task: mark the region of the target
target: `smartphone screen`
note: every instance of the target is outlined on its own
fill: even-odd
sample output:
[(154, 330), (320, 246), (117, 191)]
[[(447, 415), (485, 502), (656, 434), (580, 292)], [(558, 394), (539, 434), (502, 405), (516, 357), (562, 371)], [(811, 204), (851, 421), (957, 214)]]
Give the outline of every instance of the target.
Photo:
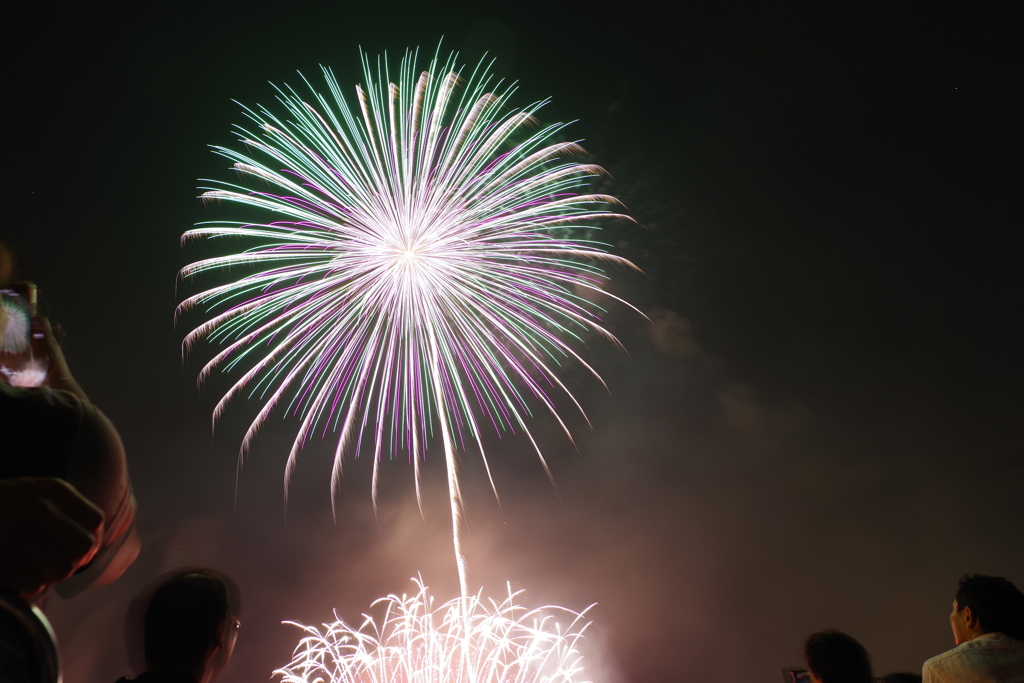
[(31, 339), (31, 326), (32, 312), (29, 302), (18, 292), (11, 287), (0, 290), (4, 312), (5, 323), (2, 338), (0, 338), (0, 351), (4, 354), (22, 354), (29, 350)]
[(21, 387), (38, 387), (46, 383), (49, 370), (49, 358), (44, 354), (37, 353), (33, 341), (33, 324), (37, 315), (36, 306), (36, 287), (30, 283), (15, 283), (0, 289), (0, 304), (3, 308), (3, 312), (0, 316), (0, 377), (10, 385)]

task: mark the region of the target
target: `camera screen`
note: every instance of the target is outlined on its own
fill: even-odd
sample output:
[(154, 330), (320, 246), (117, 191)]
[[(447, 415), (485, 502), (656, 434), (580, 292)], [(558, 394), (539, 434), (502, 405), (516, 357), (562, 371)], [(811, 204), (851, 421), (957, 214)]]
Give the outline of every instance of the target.
[(2, 323), (2, 337), (0, 337), (0, 352), (7, 354), (23, 354), (30, 348), (31, 316), (29, 304), (17, 292), (8, 289), (0, 290), (4, 311), (0, 319)]
[(12, 287), (0, 289), (0, 379), (12, 386), (26, 388), (43, 386), (47, 381), (50, 362), (47, 354), (37, 354), (33, 347), (34, 286), (28, 285), (24, 293)]

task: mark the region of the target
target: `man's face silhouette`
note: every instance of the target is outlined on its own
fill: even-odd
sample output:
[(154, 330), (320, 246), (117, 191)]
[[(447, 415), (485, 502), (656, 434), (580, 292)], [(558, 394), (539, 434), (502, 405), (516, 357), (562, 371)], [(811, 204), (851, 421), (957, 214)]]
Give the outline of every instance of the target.
[(200, 683), (209, 683), (213, 681), (230, 660), (237, 639), (240, 623), (238, 618), (229, 614), (225, 619), (222, 625), (220, 643), (210, 658), (205, 670), (205, 675)]
[(954, 600), (952, 606), (952, 611), (950, 615), (950, 622), (954, 637), (955, 642), (958, 646), (975, 638), (983, 634), (976, 616), (968, 605), (960, 609), (956, 600)]

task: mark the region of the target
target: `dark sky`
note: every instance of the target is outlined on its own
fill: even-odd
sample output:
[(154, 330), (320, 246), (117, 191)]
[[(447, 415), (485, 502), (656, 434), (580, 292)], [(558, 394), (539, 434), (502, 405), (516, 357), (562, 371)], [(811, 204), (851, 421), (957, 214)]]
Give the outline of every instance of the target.
[(526, 590), (525, 602), (593, 608), (592, 673), (597, 683), (775, 681), (779, 667), (799, 663), (803, 638), (827, 626), (848, 631), (872, 652), (877, 674), (912, 669), (953, 644), (946, 617), (959, 574), (996, 573), (1024, 585), (1022, 382), (1019, 42), (1014, 22), (977, 3), (701, 3), (665, 9), (655, 3), (304, 3), (9, 3), (4, 22), (6, 203), (2, 237), (19, 255), (23, 275), (39, 284), (45, 313), (66, 330), (65, 352), (82, 386), (119, 428), (128, 453), (145, 547), (136, 564), (112, 587), (48, 607), (65, 653), (68, 683), (110, 680), (128, 672), (119, 627), (132, 594), (160, 572), (185, 564), (208, 564), (236, 576), (246, 600), (239, 648), (224, 681), (264, 680), (287, 659), (299, 633), (282, 619), (319, 623), (337, 613), (353, 620), (379, 595), (407, 590), (417, 570), (442, 598), (456, 590), (438, 450), (428, 458), (426, 521), (414, 509), (410, 467), (400, 458), (384, 467), (379, 529), (370, 504), (368, 458), (347, 469), (336, 526), (330, 519), (328, 444), (315, 444), (302, 455), (286, 520), (280, 480), (294, 422), (278, 419), (261, 434), (235, 492), (235, 454), (253, 404), (236, 403), (212, 439), (209, 416), (222, 379), (197, 392), (198, 357), (183, 366), (173, 317), (176, 271), (208, 247), (179, 248), (180, 233), (214, 214), (196, 199), (196, 178), (230, 176), (206, 145), (230, 143), (241, 103), (271, 103), (270, 81), (294, 83), (321, 64), (333, 66), (342, 83), (359, 83), (358, 49), (399, 54), (409, 45), (496, 52), (503, 75), (521, 81), (519, 105), (552, 95), (545, 120), (578, 120), (572, 130), (615, 178), (606, 185), (645, 227), (612, 226), (607, 237), (647, 275), (617, 274), (612, 287), (656, 322), (616, 309), (609, 319), (630, 355), (593, 341), (587, 351), (610, 385), (611, 395), (573, 369), (565, 375), (596, 425), (592, 434), (577, 419), (578, 452), (542, 417), (534, 425), (560, 487), (556, 496), (522, 436), (489, 439), (504, 510), (498, 510), (477, 460), (465, 459), (471, 582), (499, 595), (506, 580)]

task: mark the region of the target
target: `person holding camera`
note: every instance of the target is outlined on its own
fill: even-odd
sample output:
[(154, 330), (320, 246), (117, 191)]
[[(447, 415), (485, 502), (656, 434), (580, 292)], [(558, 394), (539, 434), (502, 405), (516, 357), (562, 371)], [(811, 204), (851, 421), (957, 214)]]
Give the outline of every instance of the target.
[(89, 587), (103, 586), (118, 578), (137, 556), (140, 545), (134, 526), (136, 505), (131, 489), (123, 446), (113, 424), (93, 405), (73, 377), (48, 321), (34, 311), (34, 287), (25, 283), (11, 283), (12, 259), (9, 251), (0, 242), (0, 589), (10, 590), (29, 602), (40, 602), (53, 585), (63, 597), (70, 597)]

